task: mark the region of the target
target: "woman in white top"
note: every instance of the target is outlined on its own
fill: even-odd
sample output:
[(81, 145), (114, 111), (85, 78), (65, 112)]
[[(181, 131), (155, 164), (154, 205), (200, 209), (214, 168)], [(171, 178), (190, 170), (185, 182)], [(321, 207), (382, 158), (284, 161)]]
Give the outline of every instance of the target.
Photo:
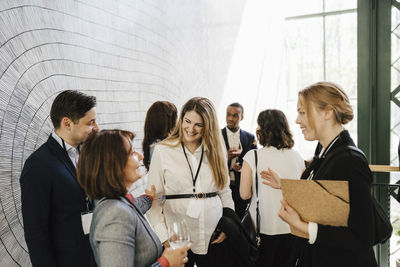
[[(279, 110), (268, 109), (261, 112), (258, 117), (257, 137), (263, 148), (257, 150), (258, 162), (256, 171), (255, 160), (255, 150), (249, 151), (244, 158), (244, 162), (241, 173), (240, 194), (241, 198), (245, 200), (251, 198), (250, 214), (254, 222), (256, 222), (256, 205), (257, 199), (256, 195), (255, 176), (256, 172), (265, 169), (272, 168), (283, 177), (288, 177), (299, 179), (305, 167), (303, 159), (298, 152), (292, 149), (294, 142), (287, 120), (283, 112)], [(259, 174), (258, 191), (260, 222), (260, 233), (261, 241), (259, 257), (255, 266), (278, 266), (282, 267), (289, 266), (288, 258), (293, 242), (293, 238), (290, 234), (289, 225), (283, 221), (278, 216), (282, 195), (280, 190), (262, 186), (262, 180)]]
[(227, 236), (222, 232), (217, 235), (215, 240), (210, 240), (222, 215), (223, 207), (234, 208), (229, 182), (224, 149), (214, 106), (207, 98), (196, 97), (191, 99), (183, 106), (178, 124), (171, 136), (156, 145), (152, 157), (149, 173), (149, 185), (155, 184), (157, 191), (152, 207), (147, 214), (149, 220), (158, 236), (165, 246), (169, 247), (167, 226), (173, 222), (186, 221), (189, 229), (192, 246), (188, 254), (189, 261), (185, 266), (194, 266), (195, 262), (198, 267), (214, 265), (208, 256), (213, 249), (213, 244), (221, 243)]

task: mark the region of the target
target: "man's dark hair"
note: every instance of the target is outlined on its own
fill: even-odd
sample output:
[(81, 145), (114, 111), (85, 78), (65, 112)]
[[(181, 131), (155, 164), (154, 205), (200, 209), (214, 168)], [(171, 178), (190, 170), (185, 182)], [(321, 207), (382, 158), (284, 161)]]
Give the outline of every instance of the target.
[(233, 102), (235, 103), (231, 103), (231, 104), (227, 106), (230, 107), (235, 107), (241, 109), (242, 116), (244, 114), (244, 110), (243, 106), (239, 103), (237, 102)]
[(258, 117), (257, 121), (259, 128), (256, 133), (260, 143), (263, 146), (272, 146), (278, 149), (286, 148), (290, 149), (294, 146), (294, 142), (293, 137), (290, 131), (288, 122), (283, 112), (279, 110), (273, 109), (268, 109), (261, 112)]
[(96, 106), (96, 97), (87, 95), (83, 93), (76, 90), (66, 90), (57, 95), (52, 105), (50, 114), (51, 120), (55, 129), (59, 128), (63, 117), (66, 117), (70, 119), (76, 124), (80, 118), (84, 117), (86, 113), (91, 109)]

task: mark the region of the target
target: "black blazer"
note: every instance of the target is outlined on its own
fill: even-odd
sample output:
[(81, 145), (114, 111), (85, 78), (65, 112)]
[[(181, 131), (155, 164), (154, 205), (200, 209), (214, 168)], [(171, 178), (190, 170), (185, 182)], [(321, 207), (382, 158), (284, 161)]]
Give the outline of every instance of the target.
[[(313, 179), (322, 180), (347, 180), (349, 183), (350, 211), (348, 223), (348, 227), (338, 227), (318, 225), (318, 231), (317, 238), (314, 244), (310, 245), (306, 239), (298, 238), (295, 245), (297, 256), (293, 261), (299, 260), (299, 266), (316, 267), (335, 267), (339, 266), (344, 267), (377, 267), (372, 246), (374, 235), (374, 217), (371, 196), (372, 175), (368, 165), (358, 156), (352, 151), (348, 150), (339, 154), (332, 158), (320, 169), (319, 169), (324, 159), (319, 159), (315, 156), (313, 161), (307, 168), (303, 174), (301, 179), (307, 179), (312, 169), (315, 174)], [(326, 155), (333, 151), (340, 146), (355, 145), (347, 130), (341, 132), (338, 139), (333, 145)], [(321, 150), (321, 145), (319, 144), (316, 150), (316, 156)]]
[[(254, 143), (255, 138), (254, 135), (248, 132), (241, 129), (240, 130), (240, 140), (242, 148), (242, 152), (239, 156), (237, 162), (239, 162), (242, 166), (243, 162), (243, 158), (249, 150), (256, 149), (257, 147)], [(229, 144), (227, 136), (227, 132), (226, 127), (221, 130), (225, 143), (227, 150), (229, 150)], [(236, 181), (240, 181), (240, 172), (236, 172), (234, 171)], [(228, 170), (230, 170), (231, 160), (228, 160)]]
[(22, 211), (26, 243), (28, 247), (31, 261), (34, 266), (90, 266), (92, 262), (92, 253), (87, 235), (84, 235), (81, 222), (81, 212), (86, 211), (86, 196), (77, 181), (75, 168), (66, 152), (51, 135), (48, 140), (26, 160), (20, 178), (22, 202)]
[(251, 266), (250, 257), (250, 247), (249, 240), (244, 227), (240, 219), (236, 214), (235, 211), (229, 208), (223, 208), (223, 215), (220, 219), (216, 228), (225, 233), (227, 237), (222, 243), (209, 245), (214, 247), (216, 252), (212, 254), (215, 257), (213, 266), (247, 267)]

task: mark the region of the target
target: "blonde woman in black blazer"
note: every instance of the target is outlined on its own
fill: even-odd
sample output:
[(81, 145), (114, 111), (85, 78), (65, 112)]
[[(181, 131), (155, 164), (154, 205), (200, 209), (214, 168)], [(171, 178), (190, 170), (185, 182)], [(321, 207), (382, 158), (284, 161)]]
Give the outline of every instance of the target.
[[(355, 145), (347, 130), (343, 130), (343, 125), (352, 120), (353, 112), (347, 96), (343, 90), (335, 84), (328, 82), (320, 82), (307, 87), (299, 92), (297, 125), (298, 123), (306, 140), (319, 142), (316, 149), (314, 159), (302, 175), (301, 179), (326, 180), (345, 180), (349, 182), (350, 210), (348, 222), (348, 227), (335, 227), (303, 221), (295, 210), (284, 201), (279, 212), (279, 216), (292, 227), (302, 232), (310, 238), (297, 238), (294, 249), (293, 266), (310, 267), (373, 267), (377, 266), (373, 251), (374, 227), (374, 216), (371, 197), (372, 176), (367, 163), (354, 152), (349, 150), (336, 154), (320, 169), (321, 165), (327, 157), (337, 149), (344, 146), (355, 146)], [(264, 183), (276, 188), (280, 188), (280, 177), (272, 170), (262, 171), (262, 177), (266, 179)]]

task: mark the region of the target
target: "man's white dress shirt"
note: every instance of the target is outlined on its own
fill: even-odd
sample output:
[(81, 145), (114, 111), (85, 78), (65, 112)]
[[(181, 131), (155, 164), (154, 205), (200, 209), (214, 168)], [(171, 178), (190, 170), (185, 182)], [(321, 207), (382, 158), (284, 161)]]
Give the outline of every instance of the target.
[[(227, 136), (229, 147), (229, 148), (238, 149), (242, 148), (242, 146), (240, 140), (240, 130), (239, 128), (236, 132), (232, 132), (227, 126), (226, 128)], [(232, 158), (230, 167), (229, 165), (230, 170), (231, 170), (236, 162), (238, 157)], [(233, 171), (229, 171), (229, 175), (232, 182), (233, 181), (235, 180), (235, 175)]]
[[(70, 145), (66, 142), (64, 141), (65, 146), (65, 150), (66, 150), (68, 155), (75, 167), (75, 169), (79, 159), (79, 152), (78, 148), (75, 148)], [(52, 136), (60, 145), (64, 150), (63, 142), (63, 139), (56, 134), (54, 130), (53, 129)]]

